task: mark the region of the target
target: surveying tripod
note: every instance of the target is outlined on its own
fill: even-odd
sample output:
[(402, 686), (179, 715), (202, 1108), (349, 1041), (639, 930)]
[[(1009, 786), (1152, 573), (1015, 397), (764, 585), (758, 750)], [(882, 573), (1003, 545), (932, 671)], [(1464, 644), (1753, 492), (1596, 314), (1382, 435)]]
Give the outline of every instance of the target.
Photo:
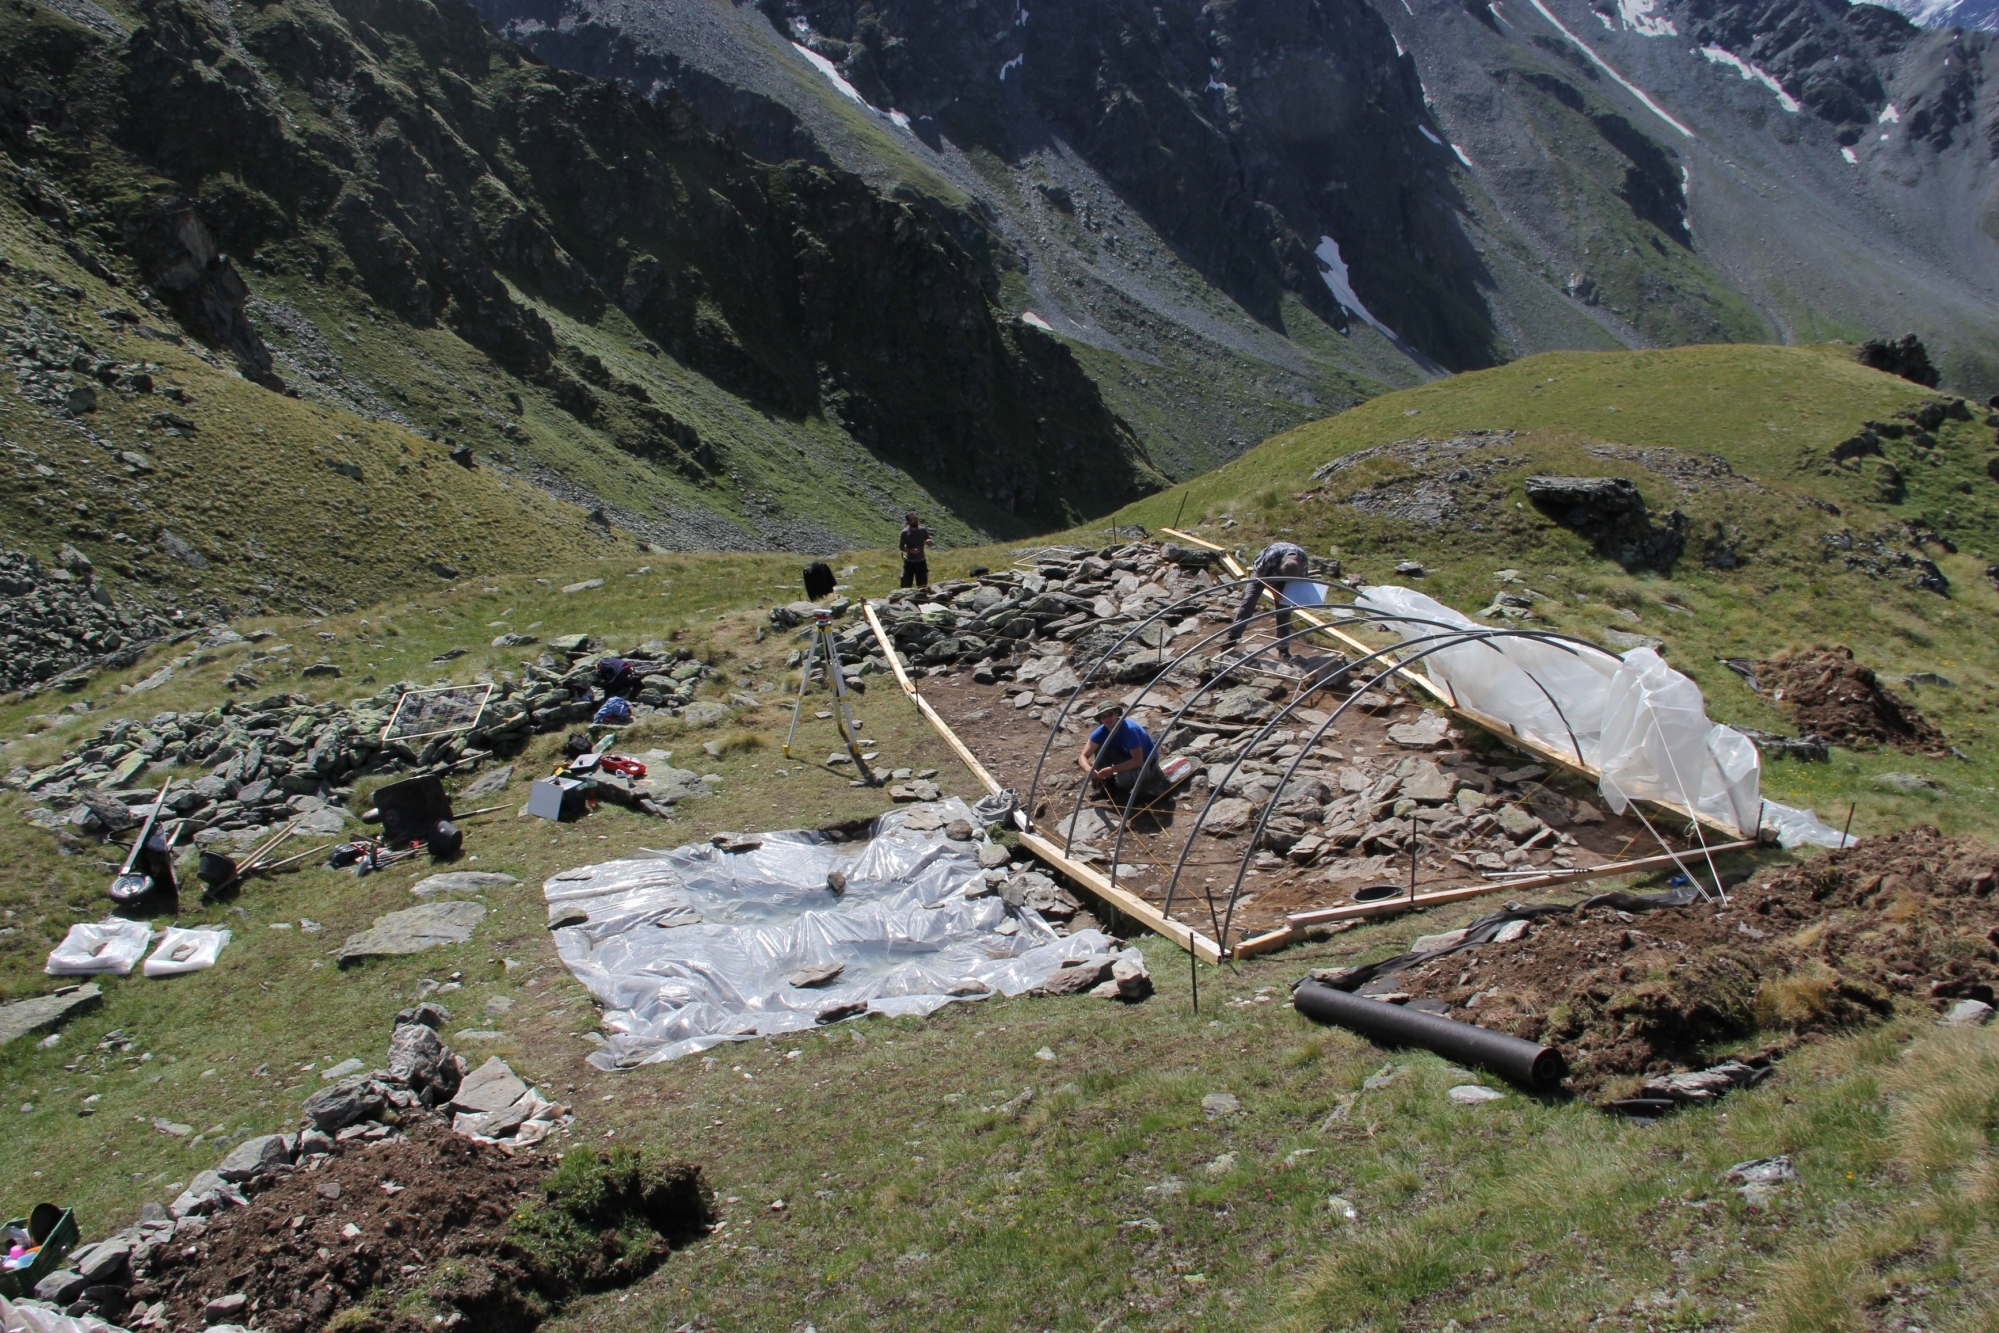
[(833, 617), (831, 612), (814, 608), (810, 643), (801, 665), (801, 682), (784, 748), (784, 755), (789, 759), (805, 698), (810, 689), (815, 664), (823, 658), (828, 679), (835, 695), (836, 718), (849, 754), (865, 776), (866, 772), (850, 711), (843, 673), (831, 628)]

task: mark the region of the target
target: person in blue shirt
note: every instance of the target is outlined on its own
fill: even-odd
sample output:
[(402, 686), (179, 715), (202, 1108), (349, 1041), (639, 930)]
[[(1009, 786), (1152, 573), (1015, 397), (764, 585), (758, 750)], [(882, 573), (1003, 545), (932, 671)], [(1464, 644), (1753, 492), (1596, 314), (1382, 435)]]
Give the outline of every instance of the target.
[(1125, 718), (1122, 704), (1108, 700), (1095, 711), (1096, 725), (1082, 749), (1077, 763), (1105, 794), (1123, 800), (1131, 795), (1134, 785), (1140, 786), (1141, 799), (1156, 795), (1164, 786), (1157, 764), (1156, 742), (1141, 726)]

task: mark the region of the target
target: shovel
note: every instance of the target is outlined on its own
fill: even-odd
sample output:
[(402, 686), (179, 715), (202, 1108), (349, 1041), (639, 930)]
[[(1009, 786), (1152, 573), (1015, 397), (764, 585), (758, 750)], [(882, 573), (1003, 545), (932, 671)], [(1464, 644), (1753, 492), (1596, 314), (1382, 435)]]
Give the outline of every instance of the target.
[(137, 868), (158, 820), (171, 780), (162, 786), (158, 797), (141, 826), (124, 863), (108, 890), (108, 895), (114, 902), (125, 904), (137, 901), (152, 891), (155, 885), (152, 877)]

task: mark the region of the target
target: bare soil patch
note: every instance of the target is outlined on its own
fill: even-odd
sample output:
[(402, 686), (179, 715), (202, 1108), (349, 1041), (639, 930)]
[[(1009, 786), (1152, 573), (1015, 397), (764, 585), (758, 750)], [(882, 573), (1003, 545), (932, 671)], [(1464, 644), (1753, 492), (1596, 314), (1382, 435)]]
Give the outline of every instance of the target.
[(1978, 840), (1946, 838), (1933, 828), (1917, 827), (1799, 864), (1770, 869), (1728, 892), (1728, 900), (1633, 914), (1607, 905), (1536, 919), (1516, 941), (1481, 945), (1393, 975), (1393, 990), (1411, 999), (1439, 1002), (1451, 1017), (1556, 1045), (1569, 1060), (1576, 1088), (1591, 1096), (1619, 1097), (1640, 1076), (1700, 1065), (1758, 1031), (1781, 1034), (1766, 1056), (1810, 1035), (1883, 1017), (1901, 1003), (1943, 1011), (1965, 998), (1992, 1003), (1999, 968), (1999, 850)]
[(425, 1118), (416, 1118), (399, 1137), (370, 1143), (354, 1142), (256, 1193), (248, 1206), (214, 1215), (201, 1236), (173, 1244), (155, 1257), (148, 1291), (134, 1290), (134, 1300), (165, 1300), (173, 1327), (201, 1328), (208, 1302), (240, 1292), (249, 1304), (228, 1319), (275, 1333), (308, 1333), (339, 1317), (343, 1330), (400, 1333), (455, 1327), (507, 1333), (533, 1328), (569, 1296), (641, 1277), (675, 1243), (705, 1228), (707, 1203), (696, 1171), (683, 1167), (682, 1216), (634, 1244), (630, 1233), (608, 1225), (583, 1247), (527, 1243), (515, 1222), (545, 1200), (555, 1155), (507, 1152), (463, 1137)]
[(1850, 649), (1839, 647), (1784, 655), (1755, 665), (1759, 683), (1771, 691), (1771, 698), (1795, 716), (1801, 733), (1848, 746), (1889, 745), (1908, 753), (1934, 755), (1949, 754), (1950, 746), (1940, 730), (1909, 705), (1882, 687), (1872, 669), (1854, 660)]

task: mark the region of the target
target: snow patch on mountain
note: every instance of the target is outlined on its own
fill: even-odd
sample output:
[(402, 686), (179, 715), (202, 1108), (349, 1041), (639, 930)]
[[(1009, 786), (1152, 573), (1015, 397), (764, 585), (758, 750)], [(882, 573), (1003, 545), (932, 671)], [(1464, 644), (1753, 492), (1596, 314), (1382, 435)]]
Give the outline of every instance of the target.
[(1386, 337), (1399, 344), (1401, 340), (1392, 330), (1373, 316), (1351, 287), (1348, 269), (1336, 241), (1329, 235), (1322, 235), (1320, 243), (1314, 254), (1326, 268), (1321, 273), (1322, 280), (1339, 303)]
[(1619, 16), (1627, 29), (1648, 37), (1677, 36), (1677, 27), (1671, 19), (1655, 12), (1660, 6), (1660, 0), (1618, 0)]
[(835, 86), (837, 90), (857, 104), (878, 115), (882, 113), (867, 102), (854, 86), (842, 76), (832, 61), (795, 40), (792, 44), (797, 51)]
[(1697, 53), (1713, 64), (1722, 65), (1735, 69), (1743, 80), (1760, 82), (1773, 92), (1783, 110), (1796, 115), (1801, 109), (1800, 103), (1787, 92), (1776, 78), (1760, 67), (1745, 61), (1730, 51), (1717, 45), (1699, 47)]
[(1642, 89), (1628, 80), (1612, 66), (1557, 19), (1541, 0), (1529, 0), (1535, 10), (1585, 55), (1595, 65), (1636, 98), (1653, 113), (1687, 138), (1698, 138), (1693, 131), (1669, 114)]

